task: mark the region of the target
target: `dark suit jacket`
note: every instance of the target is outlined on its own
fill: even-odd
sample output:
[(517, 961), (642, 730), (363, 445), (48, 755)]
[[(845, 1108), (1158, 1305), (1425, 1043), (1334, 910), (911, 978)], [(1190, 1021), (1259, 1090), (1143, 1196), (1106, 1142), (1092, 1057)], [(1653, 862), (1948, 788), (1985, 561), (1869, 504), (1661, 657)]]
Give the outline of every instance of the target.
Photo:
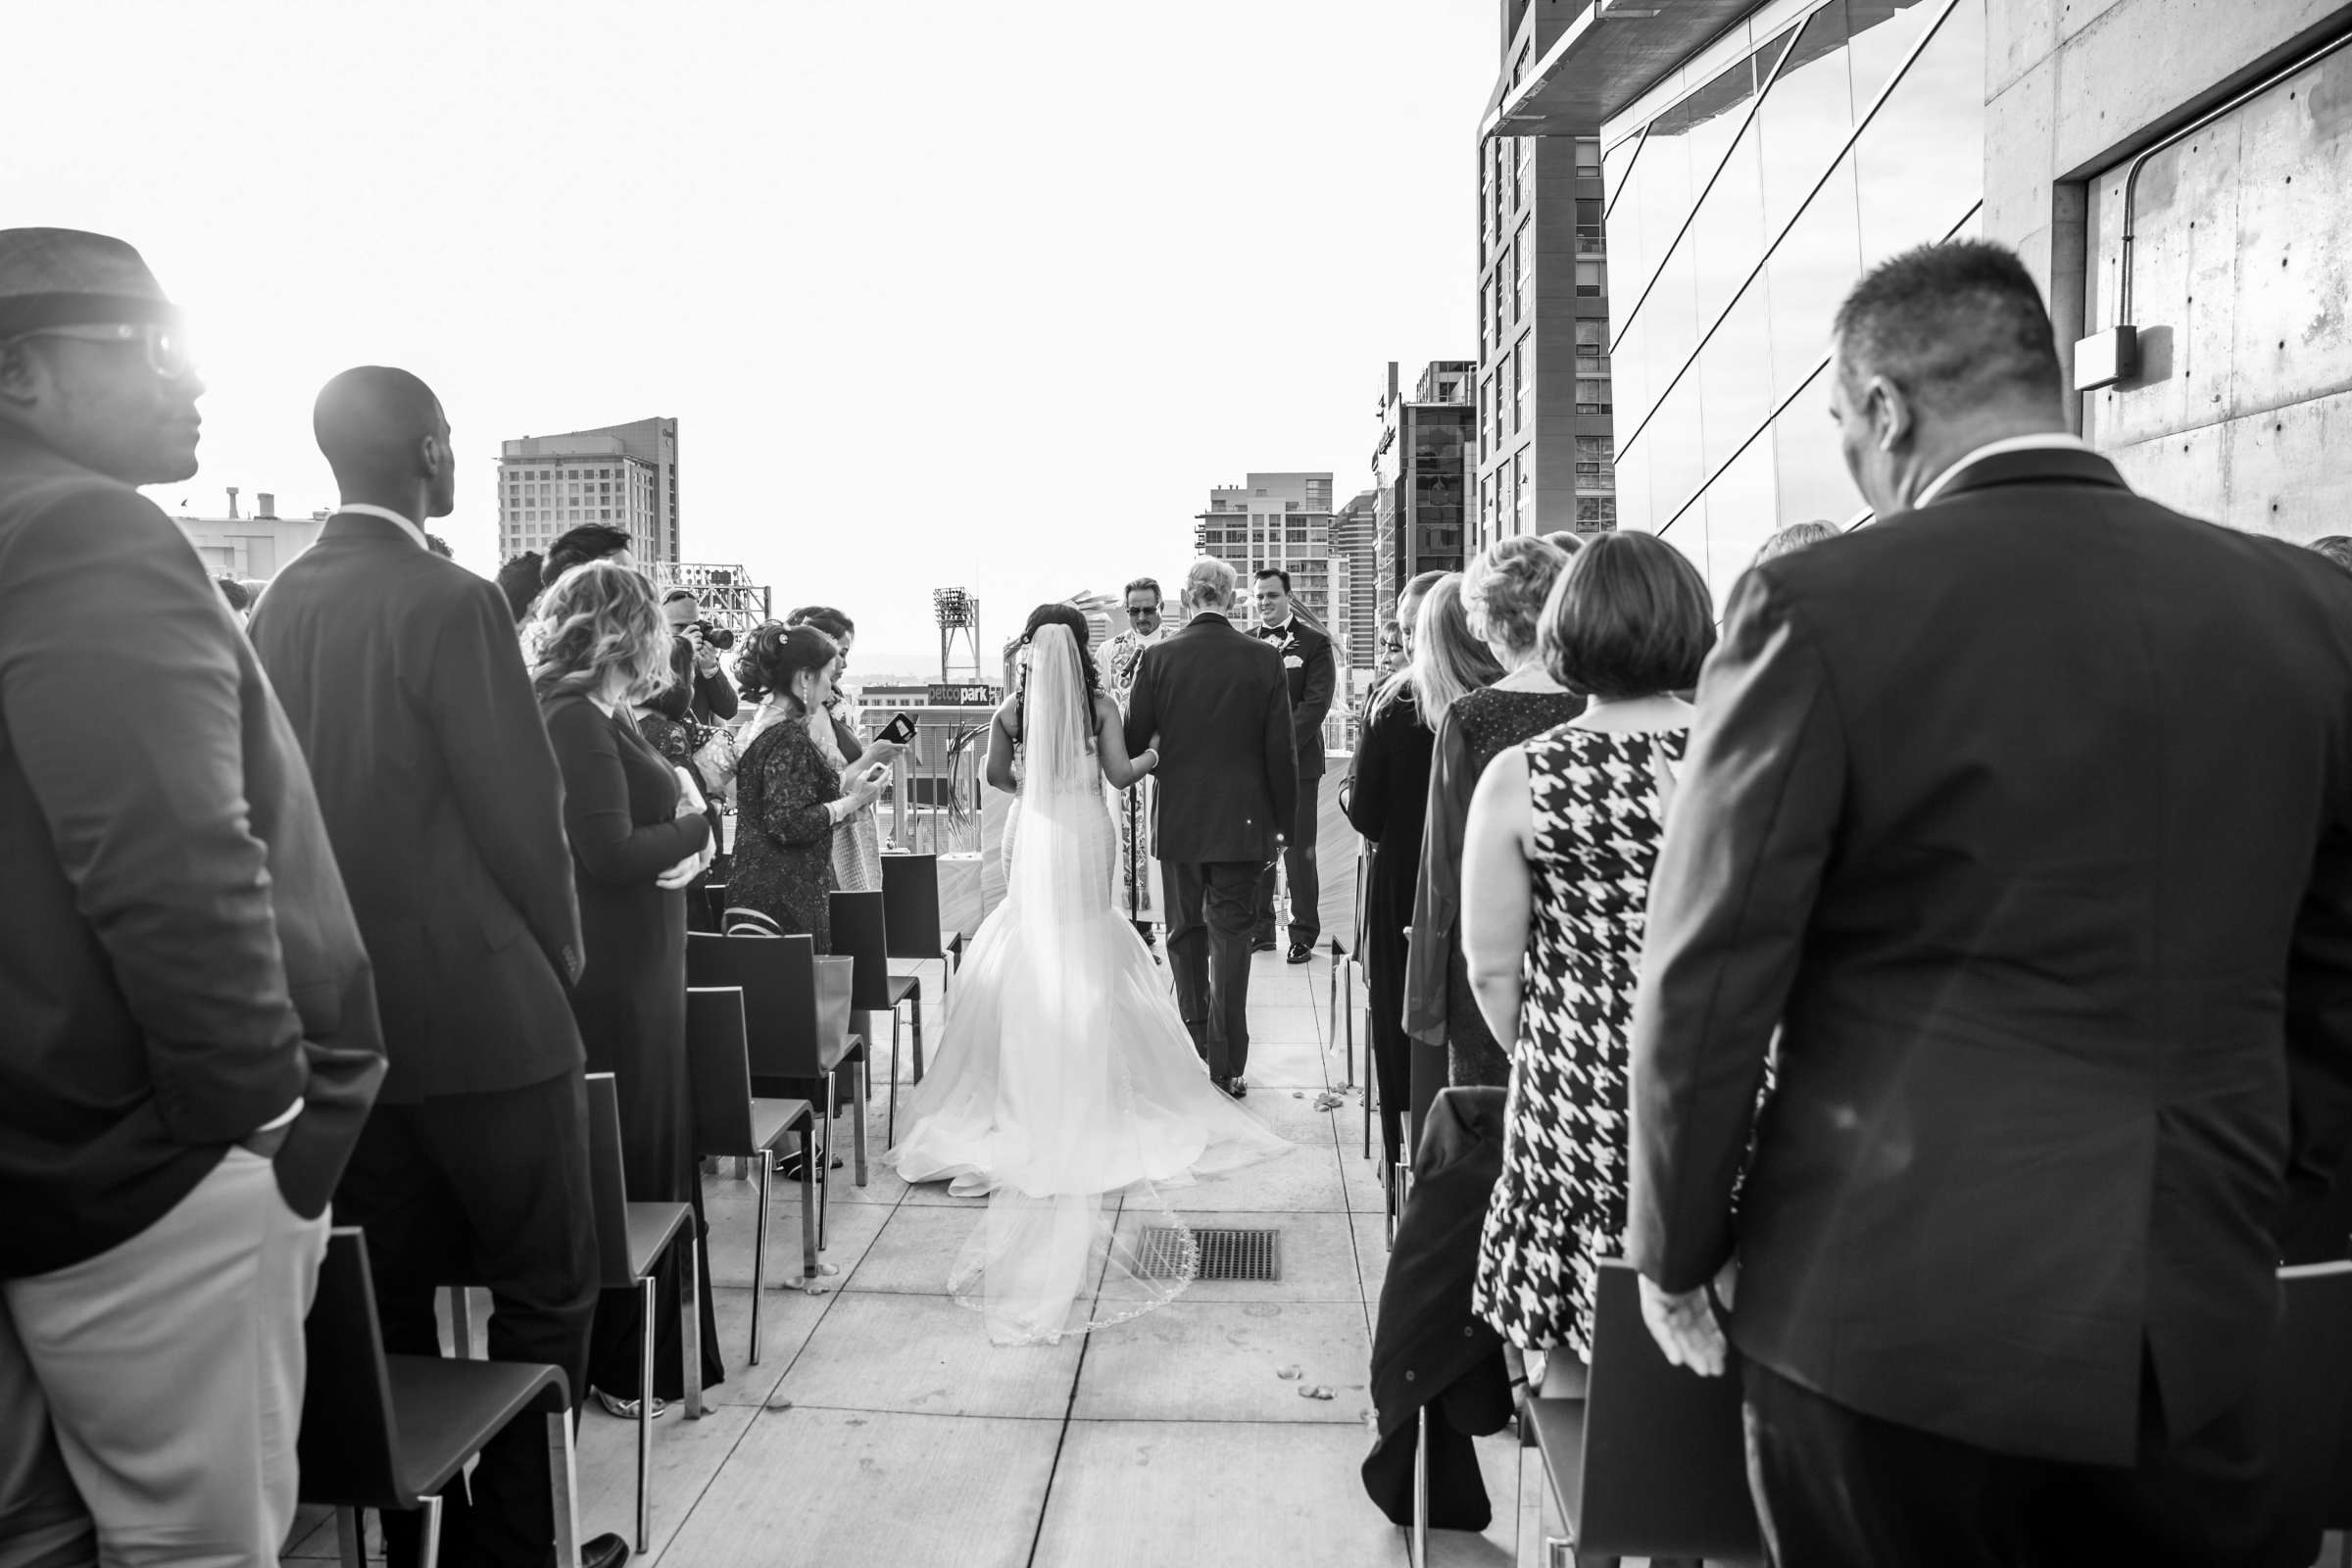
[(147, 1228), (210, 1172), (229, 1146), (300, 1100), (305, 1108), (275, 1158), (280, 1191), (300, 1213), (317, 1215), (330, 1194), (384, 1071), (370, 971), (300, 752), (255, 658), (184, 538), (157, 508), (127, 488), (17, 437), (0, 436), (0, 1279), (44, 1273), (92, 1256)]
[(389, 520), (343, 513), (266, 590), (251, 621), (252, 639), (302, 742), (376, 974), (391, 1069), (382, 1094), (387, 1102), (524, 1087), (580, 1065), (584, 1057), (565, 993), (580, 964), (581, 940), (558, 767), (527, 676), (513, 652), (512, 618), (496, 586), (420, 548)]
[(1734, 1249), (1729, 1205), (1769, 1037), (1782, 1024), (1779, 1076), (1740, 1203), (1735, 1341), (1745, 1353), (1849, 1408), (1997, 1450), (2122, 1466), (2133, 1462), (2144, 1356), (2152, 1354), (2166, 1429), (2185, 1434), (2240, 1396), (2276, 1322), (2275, 1268), (2291, 1175), (2331, 1170), (2352, 1071), (2352, 580), (2307, 551), (2183, 518), (2131, 493), (2104, 458), (2045, 449), (1979, 460), (1929, 507), (1751, 571), (1731, 596), (1652, 889), (1634, 1036), (1630, 1254), (1644, 1273), (1678, 1292), (1703, 1282)]
[(1281, 659), (1272, 646), (1237, 629), (1222, 615), (1203, 613), (1165, 641), (1146, 650), (1139, 661), (1123, 730), (1131, 756), (1157, 745), (1153, 854), (1170, 863), (1265, 862), (1277, 853), (1276, 836), (1295, 824), (1299, 787), (1289, 688)]
[(1332, 706), (1336, 689), (1336, 664), (1331, 638), (1295, 610), (1290, 619), (1279, 631), (1261, 627), (1251, 633), (1282, 654), (1292, 708), (1298, 774), (1301, 779), (1320, 778), (1327, 769), (1322, 727)]

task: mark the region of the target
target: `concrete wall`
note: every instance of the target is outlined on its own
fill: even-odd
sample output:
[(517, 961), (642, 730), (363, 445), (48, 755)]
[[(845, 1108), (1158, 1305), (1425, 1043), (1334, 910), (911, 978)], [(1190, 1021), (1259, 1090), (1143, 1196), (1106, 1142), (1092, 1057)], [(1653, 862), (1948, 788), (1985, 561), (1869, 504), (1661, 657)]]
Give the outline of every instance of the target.
[[(2352, 528), (2352, 50), (2228, 115), (2195, 138), (2152, 157), (2140, 178), (2133, 314), (2147, 351), (2140, 378), (2082, 399), (2082, 427), (2149, 495), (2203, 516), (2298, 538)], [(2345, 0), (1988, 0), (1984, 235), (2017, 247), (2047, 292), (2069, 368), (2073, 342), (2114, 320), (2123, 168), (2132, 155), (2352, 23)]]

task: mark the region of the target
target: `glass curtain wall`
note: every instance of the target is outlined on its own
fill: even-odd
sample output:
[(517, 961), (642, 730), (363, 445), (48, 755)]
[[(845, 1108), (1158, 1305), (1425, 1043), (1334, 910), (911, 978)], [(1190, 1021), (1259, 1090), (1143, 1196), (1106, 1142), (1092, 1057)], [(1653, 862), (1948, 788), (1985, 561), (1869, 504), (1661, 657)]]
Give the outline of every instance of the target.
[(1843, 469), (1822, 381), (1835, 308), (1863, 270), (1904, 248), (1972, 230), (1982, 192), (1984, 0), (1827, 0), (1668, 106), (1645, 105), (1605, 128), (1609, 296), (1622, 303), (1612, 351), (1618, 523), (1666, 535), (1700, 566), (1720, 601), (1766, 536), (1783, 524), (1815, 518), (1844, 523), (1862, 504)]

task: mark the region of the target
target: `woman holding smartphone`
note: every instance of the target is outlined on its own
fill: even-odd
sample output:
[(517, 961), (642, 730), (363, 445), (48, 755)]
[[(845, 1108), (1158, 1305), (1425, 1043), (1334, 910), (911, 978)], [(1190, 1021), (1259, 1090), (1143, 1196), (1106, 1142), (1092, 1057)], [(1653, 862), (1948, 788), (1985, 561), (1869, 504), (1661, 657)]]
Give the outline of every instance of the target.
[[(640, 1200), (691, 1202), (702, 1227), (685, 1048), (686, 892), (708, 864), (711, 836), (700, 798), (686, 778), (640, 735), (630, 709), (669, 681), (669, 637), (644, 577), (609, 561), (578, 565), (557, 579), (540, 602), (534, 685), (564, 786), (564, 817), (581, 918), (584, 963), (570, 999), (591, 1071), (614, 1074), (627, 1190)], [(604, 1294), (596, 1310), (589, 1362), (589, 1384), (612, 1413), (633, 1415), (644, 1394), (676, 1398), (683, 1394), (682, 1339), (674, 1306), (657, 1312), (655, 1389), (639, 1389), (640, 1295), (628, 1289)], [(702, 1381), (706, 1388), (723, 1379), (705, 1251)], [(661, 1275), (660, 1296), (673, 1303), (684, 1281), (674, 1250)]]
[[(839, 830), (878, 798), (897, 749), (877, 742), (855, 763), (843, 763), (816, 739), (820, 724), (830, 737), (832, 723), (825, 710), (840, 664), (835, 642), (814, 627), (770, 625), (753, 632), (736, 666), (740, 685), (778, 709), (780, 717), (760, 731), (742, 755), (737, 775), (738, 829), (728, 902), (765, 913), (786, 932), (810, 934), (819, 953), (829, 953), (829, 897), (832, 892), (868, 890), (845, 885), (839, 874)], [(875, 856), (872, 887), (879, 888), (879, 856)]]

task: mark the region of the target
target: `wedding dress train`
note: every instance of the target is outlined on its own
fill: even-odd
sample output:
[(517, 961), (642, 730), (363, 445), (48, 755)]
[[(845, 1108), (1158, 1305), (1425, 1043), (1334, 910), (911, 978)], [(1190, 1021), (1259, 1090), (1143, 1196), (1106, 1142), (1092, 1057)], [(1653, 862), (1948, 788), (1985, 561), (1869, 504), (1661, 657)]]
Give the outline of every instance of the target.
[(1065, 627), (1045, 625), (1031, 646), (1020, 788), (1005, 827), (1006, 897), (973, 936), (955, 981), (941, 1044), (914, 1100), (910, 1130), (886, 1157), (909, 1183), (947, 1179), (957, 1196), (987, 1194), (991, 1202), (950, 1272), (956, 1298), (984, 1312), (991, 1338), (1004, 1344), (1049, 1342), (1133, 1317), (1172, 1299), (1195, 1276), (1198, 1251), (1161, 1191), (1289, 1152), (1293, 1147), (1213, 1087), (1150, 951), (1111, 903), (1117, 848), (1092, 742), (1092, 698), (1079, 687), (1074, 642)]

